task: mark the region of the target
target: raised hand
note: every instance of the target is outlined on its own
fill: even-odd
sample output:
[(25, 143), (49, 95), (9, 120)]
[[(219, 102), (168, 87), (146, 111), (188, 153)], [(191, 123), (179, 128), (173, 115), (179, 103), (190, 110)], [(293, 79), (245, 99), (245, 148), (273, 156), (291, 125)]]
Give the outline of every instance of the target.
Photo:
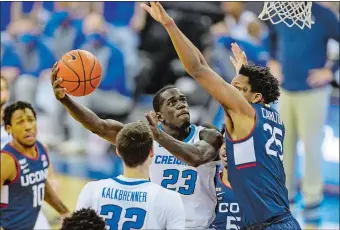
[(247, 65), (247, 58), (245, 52), (241, 50), (237, 43), (233, 43), (231, 44), (231, 48), (234, 57), (231, 56), (230, 59), (232, 63), (235, 68), (236, 72), (236, 74), (238, 74), (240, 69), (241, 69), (242, 65)]
[(158, 120), (156, 116), (155, 112), (150, 111), (149, 113), (145, 113), (145, 116), (148, 122), (150, 128), (152, 132), (155, 139), (157, 139), (161, 131), (160, 130), (158, 127)]
[(62, 82), (62, 78), (58, 77), (57, 76), (57, 75), (59, 68), (57, 64), (58, 63), (55, 63), (52, 69), (51, 76), (51, 82), (55, 96), (58, 100), (60, 100), (64, 98), (66, 94), (66, 88), (62, 88), (58, 85)]
[(156, 2), (150, 2), (150, 6), (147, 5), (143, 3), (140, 6), (145, 10), (157, 21), (163, 25), (169, 24), (169, 23), (173, 22), (173, 20), (167, 13), (159, 2), (155, 3)]

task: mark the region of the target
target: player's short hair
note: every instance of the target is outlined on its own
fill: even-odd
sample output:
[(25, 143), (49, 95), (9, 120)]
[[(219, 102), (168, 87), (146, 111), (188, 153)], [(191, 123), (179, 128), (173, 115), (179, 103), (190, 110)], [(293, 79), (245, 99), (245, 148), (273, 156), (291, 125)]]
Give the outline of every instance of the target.
[(155, 112), (160, 112), (160, 109), (163, 104), (164, 100), (164, 98), (162, 96), (163, 93), (168, 90), (171, 89), (177, 88), (177, 87), (173, 85), (170, 85), (166, 86), (162, 88), (157, 92), (156, 93), (153, 98), (153, 108)]
[(106, 225), (105, 222), (102, 217), (99, 216), (93, 209), (87, 208), (88, 209), (83, 208), (83, 209), (73, 212), (71, 216), (70, 217), (66, 217), (63, 221), (62, 226), (60, 230), (104, 230)]
[(123, 129), (121, 129), (117, 136), (116, 144), (119, 154), (126, 166), (133, 168), (143, 164), (147, 159), (150, 153), (150, 151), (153, 147), (153, 139), (151, 130), (146, 122), (138, 121), (124, 125)]
[(1, 75), (1, 80), (5, 82), (7, 90), (9, 87), (9, 86), (7, 78)]
[(279, 82), (270, 72), (270, 70), (268, 67), (264, 67), (251, 64), (252, 65), (243, 65), (238, 73), (247, 77), (248, 77), (248, 80), (251, 87), (251, 92), (261, 93), (263, 97), (264, 103), (267, 104), (277, 101), (280, 95)]
[(21, 101), (17, 101), (5, 107), (4, 112), (3, 121), (5, 126), (7, 125), (11, 125), (11, 119), (14, 112), (18, 110), (23, 110), (27, 108), (31, 110), (33, 112), (35, 119), (36, 117), (36, 113), (31, 104), (27, 102)]

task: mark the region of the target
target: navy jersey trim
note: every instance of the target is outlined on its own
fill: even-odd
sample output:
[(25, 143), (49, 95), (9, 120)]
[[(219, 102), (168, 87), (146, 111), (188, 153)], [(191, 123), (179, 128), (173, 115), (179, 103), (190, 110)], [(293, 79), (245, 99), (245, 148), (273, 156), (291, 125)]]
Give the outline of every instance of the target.
[(10, 182), (3, 184), (5, 185), (9, 185), (14, 183), (19, 179), (20, 175), (20, 167), (18, 162), (15, 156), (9, 152), (4, 150), (1, 150), (1, 154), (6, 154), (12, 157), (15, 163), (16, 169), (16, 177), (12, 180)]
[(111, 178), (118, 183), (119, 183), (123, 185), (130, 185), (130, 186), (143, 184), (144, 183), (151, 182), (147, 180), (133, 181), (124, 181), (117, 178)]
[(232, 190), (232, 187), (226, 184), (225, 183), (222, 179), (222, 175), (223, 171), (219, 171), (221, 172), (218, 172), (218, 179), (221, 183), (222, 185), (231, 190)]
[[(190, 131), (189, 135), (185, 138), (183, 142), (187, 143), (188, 142), (191, 140), (195, 133), (196, 128), (195, 125), (191, 124), (190, 127)], [(164, 131), (161, 125), (158, 126), (160, 130)]]
[(39, 160), (40, 154), (37, 144), (36, 142), (35, 144), (35, 149), (37, 154), (34, 158), (28, 155), (25, 155), (27, 154), (21, 152), (16, 148), (11, 144), (13, 143), (9, 143), (10, 147), (14, 149), (15, 151), (31, 160), (35, 160), (33, 161)]
[(251, 131), (250, 132), (246, 137), (240, 139), (234, 140), (233, 140), (229, 134), (227, 127), (226, 125), (225, 131), (225, 135), (228, 140), (233, 143), (239, 143), (245, 141), (250, 138), (255, 130), (255, 127), (256, 129), (258, 119), (257, 118), (257, 113), (254, 107), (252, 107), (255, 113), (254, 122), (254, 124)]

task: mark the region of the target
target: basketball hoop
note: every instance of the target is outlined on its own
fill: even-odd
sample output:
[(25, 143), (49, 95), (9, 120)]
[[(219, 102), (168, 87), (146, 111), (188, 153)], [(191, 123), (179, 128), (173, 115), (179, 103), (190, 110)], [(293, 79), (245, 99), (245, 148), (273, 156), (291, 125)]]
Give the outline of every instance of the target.
[(262, 20), (270, 20), (272, 24), (277, 24), (281, 22), (285, 23), (289, 27), (296, 25), (302, 29), (306, 26), (311, 29), (311, 25), (314, 24), (311, 17), (311, 12), (312, 2), (290, 2), (284, 1), (280, 2), (274, 1), (272, 2), (264, 2), (264, 6), (262, 11), (258, 17)]

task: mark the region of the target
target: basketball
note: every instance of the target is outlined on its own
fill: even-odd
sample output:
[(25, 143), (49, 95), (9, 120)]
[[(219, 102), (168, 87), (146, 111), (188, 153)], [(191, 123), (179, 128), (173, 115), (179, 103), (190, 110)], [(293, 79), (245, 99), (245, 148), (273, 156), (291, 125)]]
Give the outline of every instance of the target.
[(62, 77), (63, 81), (60, 83), (60, 87), (66, 88), (66, 92), (71, 95), (76, 96), (85, 96), (93, 92), (99, 85), (101, 81), (101, 77), (102, 71), (101, 66), (97, 58), (91, 53), (87, 51), (83, 50), (72, 50), (63, 55), (58, 64), (59, 69), (57, 77)]

